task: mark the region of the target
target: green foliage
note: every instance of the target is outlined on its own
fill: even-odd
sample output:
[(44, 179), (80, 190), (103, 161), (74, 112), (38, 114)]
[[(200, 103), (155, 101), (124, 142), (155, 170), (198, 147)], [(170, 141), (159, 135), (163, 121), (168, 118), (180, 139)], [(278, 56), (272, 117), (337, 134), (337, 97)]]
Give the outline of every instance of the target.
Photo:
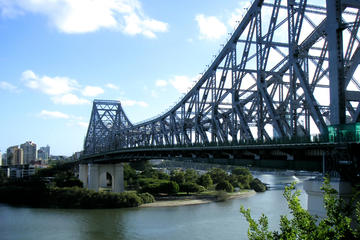
[(160, 186), (161, 192), (164, 193), (171, 194), (169, 195), (175, 194), (179, 192), (179, 186), (176, 182), (172, 181), (170, 181), (166, 183), (162, 183)]
[(214, 184), (213, 183), (213, 182), (210, 175), (208, 174), (204, 174), (202, 175), (198, 178), (197, 183), (207, 189)]
[(242, 189), (251, 189), (250, 182), (251, 182), (253, 178), (252, 175), (239, 175), (237, 176), (238, 186)]
[(207, 173), (209, 173), (214, 184), (216, 184), (222, 181), (227, 180), (228, 175), (227, 174), (223, 169), (217, 168), (213, 168)]
[(193, 169), (186, 169), (185, 173), (184, 174), (185, 182), (189, 182), (194, 183), (197, 181), (198, 176), (197, 172)]
[(249, 175), (250, 176), (252, 175), (249, 169), (244, 167), (236, 167), (236, 168), (232, 170), (232, 175), (240, 175), (245, 176)]
[(255, 190), (257, 192), (262, 192), (266, 191), (266, 185), (261, 182), (258, 178), (253, 179), (250, 183), (250, 188)]
[(186, 192), (188, 194), (192, 192), (200, 192), (205, 190), (204, 187), (201, 186), (195, 183), (191, 182), (187, 182), (185, 183), (180, 185), (180, 191), (182, 192)]
[(158, 171), (154, 169), (150, 168), (146, 168), (140, 175), (141, 177), (146, 178), (151, 178), (158, 179)]
[(152, 193), (150, 194), (156, 195), (161, 194), (159, 193), (172, 194), (176, 194), (179, 190), (179, 186), (176, 182), (172, 181), (156, 179), (147, 178), (145, 179), (140, 179), (139, 181), (141, 186), (142, 186), (140, 191), (144, 193), (145, 192)]
[(151, 203), (155, 202), (155, 200), (154, 196), (149, 193), (145, 192), (146, 193), (142, 193), (138, 194), (144, 204), (147, 203)]
[(51, 166), (47, 168), (39, 169), (36, 171), (36, 175), (40, 177), (54, 177), (56, 174), (61, 173), (65, 173), (72, 174), (73, 176), (75, 165), (76, 164), (72, 162), (68, 162), (56, 161)]
[(123, 165), (124, 173), (124, 180), (127, 181), (128, 184), (133, 184), (136, 179), (137, 179), (137, 175), (135, 169), (133, 169), (129, 164), (125, 164)]
[(140, 196), (133, 192), (116, 193), (102, 192), (97, 192), (90, 190), (77, 187), (72, 187), (60, 188), (56, 187), (52, 188), (46, 188), (34, 186), (29, 186), (26, 184), (22, 185), (13, 185), (0, 187), (0, 202), (18, 205), (26, 205), (34, 207), (45, 207), (68, 208), (111, 208), (132, 207), (136, 207), (145, 202), (153, 201), (153, 197), (149, 194), (144, 194)]
[(50, 203), (52, 206), (64, 208), (115, 208), (132, 207), (136, 207), (142, 204), (143, 202), (142, 198), (133, 192), (116, 193), (104, 192), (98, 192), (76, 187), (71, 188), (52, 188), (50, 191)]
[(229, 181), (225, 180), (226, 181), (222, 181), (217, 184), (215, 189), (219, 191), (220, 190), (225, 190), (227, 192), (233, 192), (234, 190), (234, 188)]
[(251, 240), (268, 240), (275, 239), (274, 237), (274, 233), (270, 231), (269, 232), (268, 223), (268, 218), (263, 214), (257, 222), (253, 220), (250, 213), (250, 209), (245, 210), (243, 206), (242, 205), (240, 211), (244, 216), (249, 224), (248, 234), (248, 238)]
[(56, 174), (54, 180), (56, 186), (59, 187), (76, 187), (74, 186), (82, 187), (83, 185), (83, 183), (77, 178), (72, 174), (68, 172), (62, 172)]
[(170, 176), (170, 180), (175, 182), (179, 185), (183, 184), (184, 182), (185, 184), (185, 175), (183, 171), (177, 170), (173, 170), (172, 172), (171, 170)]
[(294, 191), (295, 183), (285, 189), (284, 196), (287, 201), (292, 216), (289, 220), (286, 216), (281, 216), (280, 225), (280, 231), (269, 231), (268, 226), (268, 219), (263, 214), (257, 223), (251, 216), (249, 209), (245, 210), (244, 207), (241, 207), (241, 212), (249, 223), (248, 236), (250, 240), (276, 239), (297, 240), (303, 239), (308, 240), (326, 240), (339, 239), (343, 240), (356, 239), (360, 239), (360, 229), (359, 225), (360, 221), (360, 204), (357, 202), (356, 209), (356, 218), (353, 223), (356, 228), (351, 228), (352, 220), (352, 212), (353, 201), (346, 205), (343, 200), (339, 198), (336, 190), (331, 188), (329, 179), (325, 179), (322, 189), (324, 192), (324, 205), (328, 215), (322, 219), (312, 216), (309, 212), (302, 208), (299, 199), (300, 191)]
[(157, 175), (158, 173), (158, 179), (169, 180), (170, 178), (171, 177), (167, 174), (163, 172), (159, 171), (158, 171)]

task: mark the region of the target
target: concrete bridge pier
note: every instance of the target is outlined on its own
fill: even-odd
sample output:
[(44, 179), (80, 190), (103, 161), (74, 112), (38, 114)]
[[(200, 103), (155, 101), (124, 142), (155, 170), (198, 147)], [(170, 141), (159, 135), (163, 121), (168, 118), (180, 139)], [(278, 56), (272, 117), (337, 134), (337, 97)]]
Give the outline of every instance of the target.
[(98, 164), (90, 163), (88, 164), (80, 164), (79, 169), (79, 178), (83, 183), (84, 188), (87, 188), (91, 190), (99, 191), (100, 188), (111, 188), (112, 192), (124, 192), (124, 180), (123, 167), (122, 163), (112, 164)]
[[(318, 178), (316, 179), (312, 179), (304, 181), (303, 188), (308, 195), (308, 210), (312, 215), (316, 215), (322, 218), (326, 217), (326, 211), (324, 207), (324, 203), (323, 199), (324, 192), (320, 189), (323, 184), (323, 180)], [(345, 201), (350, 200), (352, 192), (352, 187), (350, 182), (343, 181), (339, 178), (331, 178), (330, 183), (331, 187), (335, 189), (338, 193), (340, 197), (342, 197)]]

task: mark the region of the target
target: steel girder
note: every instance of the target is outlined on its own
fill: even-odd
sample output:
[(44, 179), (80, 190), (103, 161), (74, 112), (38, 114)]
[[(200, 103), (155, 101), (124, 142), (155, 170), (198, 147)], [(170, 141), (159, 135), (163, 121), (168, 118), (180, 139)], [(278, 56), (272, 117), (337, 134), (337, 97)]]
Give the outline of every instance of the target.
[(360, 54), (359, 27), (360, 21), (358, 0), (326, 0), (327, 6), (316, 6), (308, 4), (306, 0), (255, 0), (230, 38), (208, 69), (190, 91), (174, 106), (167, 112), (148, 121), (133, 125), (127, 118), (119, 102), (95, 101), (84, 148), (86, 154), (132, 147), (151, 146), (230, 143), (248, 140), (281, 137), (308, 136), (315, 133), (327, 133), (327, 124), (333, 124), (360, 121), (360, 83), (356, 76), (359, 72)]
[[(115, 141), (121, 140), (114, 138), (115, 133), (133, 126), (127, 117), (123, 110), (119, 101), (94, 100), (93, 105), (90, 121), (84, 145), (84, 153), (89, 154), (98, 152), (105, 151), (112, 148), (112, 146), (116, 146), (119, 144)], [(124, 137), (121, 141), (125, 141)]]

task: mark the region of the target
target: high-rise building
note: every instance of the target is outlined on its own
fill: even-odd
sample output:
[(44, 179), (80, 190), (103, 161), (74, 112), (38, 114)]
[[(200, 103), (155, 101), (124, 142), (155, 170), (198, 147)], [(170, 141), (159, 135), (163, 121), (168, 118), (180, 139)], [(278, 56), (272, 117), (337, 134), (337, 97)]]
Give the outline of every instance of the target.
[(36, 144), (30, 141), (28, 141), (23, 144), (20, 145), (20, 148), (23, 149), (24, 155), (24, 164), (28, 164), (33, 163), (37, 160), (37, 152), (36, 148), (37, 148)]
[(38, 160), (48, 160), (50, 156), (50, 146), (48, 145), (45, 147), (39, 147), (41, 148), (37, 151), (38, 155)]
[(2, 160), (2, 154), (0, 150), (0, 166), (4, 166)]
[(24, 163), (24, 154), (23, 149), (19, 148), (16, 144), (16, 146), (9, 147), (7, 150), (7, 164), (8, 166), (13, 165), (23, 165)]

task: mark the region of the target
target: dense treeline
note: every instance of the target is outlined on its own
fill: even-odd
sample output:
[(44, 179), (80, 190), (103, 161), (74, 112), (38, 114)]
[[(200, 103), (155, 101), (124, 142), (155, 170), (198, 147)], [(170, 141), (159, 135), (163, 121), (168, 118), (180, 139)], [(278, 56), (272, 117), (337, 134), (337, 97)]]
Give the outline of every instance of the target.
[(138, 173), (129, 165), (126, 164), (124, 168), (124, 176), (127, 188), (135, 190), (139, 192), (148, 192), (154, 195), (163, 195), (161, 194), (174, 195), (179, 193), (184, 193), (188, 194), (216, 190), (221, 191), (232, 192), (236, 189), (253, 189), (258, 192), (266, 191), (266, 186), (258, 179), (254, 179), (248, 168), (238, 167), (232, 170), (231, 174), (229, 174), (222, 169), (218, 168), (214, 168), (204, 174), (200, 175), (193, 169), (181, 170), (183, 169), (172, 170), (169, 175), (153, 168), (149, 163), (142, 166), (142, 171)]
[(41, 169), (37, 171), (35, 175), (28, 179), (21, 179), (9, 180), (0, 175), (0, 202), (38, 207), (82, 208), (103, 208), (126, 207), (136, 207), (142, 204), (154, 202), (154, 196), (174, 196), (195, 194), (202, 193), (214, 193), (217, 191), (232, 192), (236, 189), (253, 189), (256, 191), (266, 191), (266, 186), (257, 179), (254, 179), (248, 169), (239, 167), (234, 169), (230, 174), (219, 168), (213, 168), (205, 174), (200, 175), (193, 169), (182, 170), (180, 169), (171, 171), (169, 175), (160, 170), (155, 169), (148, 163), (141, 165), (141, 170), (136, 170), (128, 164), (124, 164), (124, 174), (125, 186), (128, 191), (123, 193), (113, 193), (105, 191), (96, 192), (82, 188), (82, 183), (75, 175), (76, 169), (74, 164), (64, 163), (58, 163), (46, 169)]
[(82, 182), (75, 177), (74, 172), (74, 165), (65, 163), (58, 163), (46, 169), (41, 169), (33, 176), (27, 179), (15, 179), (13, 180), (7, 179), (3, 176), (0, 176), (0, 202), (18, 205), (23, 205), (35, 207), (75, 208), (109, 208), (132, 207), (136, 207), (144, 203), (149, 203), (154, 202), (154, 198), (151, 194), (145, 193), (139, 194), (135, 192), (114, 193), (108, 192), (98, 192), (82, 188)]

